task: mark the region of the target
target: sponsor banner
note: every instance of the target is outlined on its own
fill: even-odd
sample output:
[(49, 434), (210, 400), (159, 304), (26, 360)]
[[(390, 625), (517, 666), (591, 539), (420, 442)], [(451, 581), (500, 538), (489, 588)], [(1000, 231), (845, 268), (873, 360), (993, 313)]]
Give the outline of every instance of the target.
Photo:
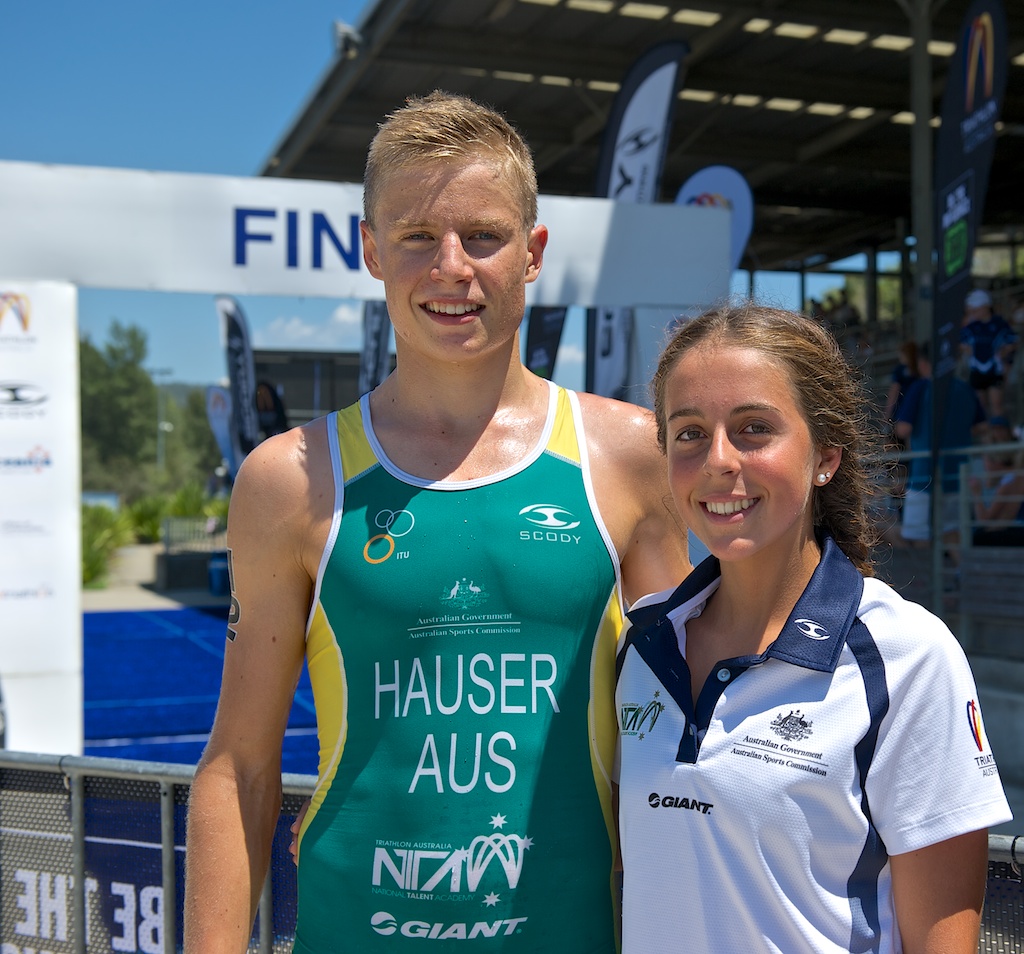
[[(80, 604), (81, 566), (80, 475), (80, 428), (76, 289), (56, 281), (29, 283), (0, 280), (0, 567), (0, 682), (7, 705), (7, 744), (9, 748), (64, 753), (81, 753), (83, 716), (81, 706), (82, 657)], [(71, 697), (78, 702), (68, 714), (63, 711), (69, 694), (66, 683), (76, 687)], [(60, 699), (53, 694), (60, 683)]]
[(363, 349), (361, 354), (358, 387), (360, 396), (372, 390), (388, 375), (390, 367), (389, 343), (391, 328), (386, 302), (382, 300), (369, 300), (364, 303), (363, 316)]
[(527, 325), (526, 364), (529, 370), (546, 379), (551, 380), (566, 317), (567, 307), (534, 306), (528, 310)]
[(206, 402), (207, 418), (218, 447), (229, 471), (232, 481), (236, 476), (242, 460), (236, 458), (235, 446), (232, 437), (232, 402), (231, 393), (227, 388), (219, 386), (209, 386), (206, 390)]
[(254, 362), (247, 322), (243, 311), (238, 303), (230, 297), (221, 296), (216, 299), (216, 305), (221, 321), (222, 338), (225, 343), (231, 400), (231, 422), (230, 433), (232, 449), (233, 478), (245, 457), (260, 441), (259, 424), (256, 402), (256, 386)]
[(683, 62), (690, 49), (684, 41), (667, 41), (651, 48), (631, 66), (616, 96), (604, 135), (598, 169), (595, 194), (619, 201), (650, 203), (657, 201), (661, 174), (679, 90), (683, 79)]
[(707, 166), (693, 174), (681, 187), (676, 197), (676, 203), (684, 205), (723, 208), (731, 212), (730, 244), (730, 260), (733, 271), (738, 268), (751, 234), (753, 222), (753, 199), (750, 187), (743, 175), (733, 168), (722, 165)]
[(954, 373), (959, 353), (959, 333), (964, 312), (964, 299), (972, 287), (971, 271), (977, 230), (983, 210), (1008, 71), (1007, 28), (1005, 13), (1000, 0), (975, 0), (967, 11), (959, 31), (957, 49), (950, 62), (941, 109), (941, 124), (936, 141), (934, 182), (937, 265), (933, 311), (933, 375), (937, 385), (933, 390), (933, 422), (942, 421), (950, 376)]
[(586, 311), (587, 359), (585, 390), (592, 393), (621, 400), (628, 400), (630, 360), (632, 349), (634, 326), (634, 311), (629, 308), (591, 308)]
[[(383, 287), (364, 267), (359, 230), (362, 202), (361, 185), (262, 178), (242, 178), (50, 165), (0, 161), (0, 206), (4, 214), (4, 229), (0, 231), (0, 258), (7, 273), (22, 279), (62, 280), (85, 286), (237, 295), (254, 294), (380, 299)], [(725, 228), (725, 257), (728, 253), (728, 220), (718, 227), (711, 210), (694, 210), (669, 204), (632, 206), (602, 198), (540, 196), (539, 218), (552, 233), (539, 279), (527, 287), (527, 304), (628, 306), (644, 304), (672, 307), (697, 301), (693, 292), (722, 264), (716, 231)], [(0, 341), (19, 334), (17, 310), (9, 308), (0, 321)]]
[[(649, 204), (657, 201), (662, 169), (679, 90), (682, 85), (684, 60), (690, 48), (684, 41), (668, 41), (654, 46), (638, 58), (627, 73), (614, 102), (602, 143), (595, 193), (622, 203)], [(634, 313), (630, 305), (655, 303), (639, 298), (618, 307), (606, 299), (600, 307), (588, 310), (587, 319), (588, 344), (586, 374), (587, 390), (605, 396), (625, 398), (630, 382), (630, 367), (634, 342)], [(676, 299), (672, 304), (681, 305), (692, 299)]]

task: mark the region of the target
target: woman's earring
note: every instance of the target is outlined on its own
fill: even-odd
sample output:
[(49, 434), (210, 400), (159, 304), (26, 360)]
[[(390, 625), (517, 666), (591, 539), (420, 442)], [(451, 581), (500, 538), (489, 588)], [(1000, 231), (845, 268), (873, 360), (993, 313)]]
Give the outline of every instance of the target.
[(825, 484), (831, 476), (831, 472), (826, 472), (824, 473), (818, 473), (817, 478), (819, 484)]

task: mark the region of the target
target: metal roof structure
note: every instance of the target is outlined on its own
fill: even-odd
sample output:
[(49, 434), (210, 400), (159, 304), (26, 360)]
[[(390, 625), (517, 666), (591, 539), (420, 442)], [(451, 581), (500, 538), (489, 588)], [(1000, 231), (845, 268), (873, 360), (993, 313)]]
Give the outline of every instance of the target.
[[(685, 39), (690, 49), (661, 184), (661, 201), (672, 201), (685, 179), (707, 165), (724, 164), (740, 170), (752, 187), (755, 203), (754, 225), (743, 268), (807, 269), (870, 248), (899, 248), (912, 227), (911, 69), (915, 15), (918, 37), (927, 29), (933, 124), (968, 0), (651, 0), (369, 0), (358, 25), (335, 24), (337, 55), (262, 169), (263, 175), (359, 182), (368, 145), (382, 117), (409, 96), (438, 88), (467, 95), (497, 107), (516, 125), (534, 151), (542, 194), (593, 195), (602, 135), (619, 84), (636, 58), (660, 40)], [(1009, 75), (980, 241), (1024, 242), (1024, 2), (1004, 0), (1009, 26)]]

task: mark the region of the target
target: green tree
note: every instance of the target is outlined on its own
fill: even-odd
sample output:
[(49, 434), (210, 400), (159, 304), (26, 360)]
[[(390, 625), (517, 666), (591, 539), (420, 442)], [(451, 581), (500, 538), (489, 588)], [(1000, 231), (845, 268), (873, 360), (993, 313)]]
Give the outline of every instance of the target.
[[(128, 503), (159, 495), (171, 495), (187, 484), (197, 483), (201, 488), (222, 459), (207, 419), (204, 388), (183, 389), (181, 385), (156, 385), (145, 367), (148, 351), (146, 332), (139, 328), (113, 321), (106, 344), (100, 349), (85, 335), (80, 342), (81, 413), (82, 417), (82, 487), (87, 490), (114, 490)], [(163, 445), (162, 466), (158, 466), (158, 416), (166, 426), (160, 433)]]
[(101, 351), (87, 336), (80, 341), (80, 367), (83, 461), (83, 488), (89, 490), (114, 490), (130, 496), (141, 492), (140, 464), (155, 457), (157, 393), (153, 381), (143, 365), (147, 356), (146, 334), (137, 327), (123, 325), (115, 320), (111, 326), (106, 344)]

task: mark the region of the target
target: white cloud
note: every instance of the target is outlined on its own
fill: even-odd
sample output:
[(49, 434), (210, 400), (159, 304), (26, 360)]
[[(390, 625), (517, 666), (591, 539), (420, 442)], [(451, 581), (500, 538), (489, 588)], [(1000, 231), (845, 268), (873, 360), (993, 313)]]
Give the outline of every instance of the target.
[(253, 332), (254, 348), (267, 349), (326, 351), (353, 351), (362, 348), (362, 302), (346, 300), (338, 304), (331, 313), (324, 318), (301, 316), (294, 314), (277, 316)]

